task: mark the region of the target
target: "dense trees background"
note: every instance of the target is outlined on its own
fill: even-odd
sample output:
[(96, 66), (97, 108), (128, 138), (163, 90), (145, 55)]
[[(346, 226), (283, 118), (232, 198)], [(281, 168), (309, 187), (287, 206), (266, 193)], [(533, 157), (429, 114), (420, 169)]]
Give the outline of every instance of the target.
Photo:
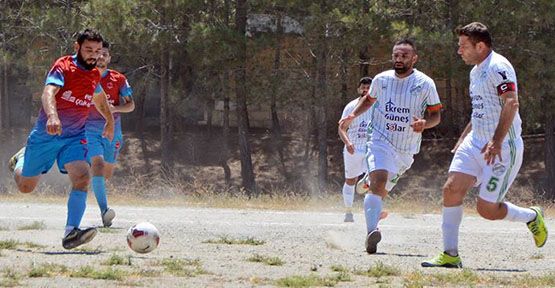
[[(113, 67), (125, 73), (133, 86), (138, 110), (124, 118), (124, 127), (141, 141), (143, 171), (156, 171), (166, 176), (173, 173), (176, 164), (200, 165), (202, 161), (190, 150), (209, 149), (216, 159), (214, 165), (223, 167), (226, 186), (232, 185), (230, 160), (240, 159), (241, 185), (249, 195), (257, 195), (263, 187), (277, 183), (295, 184), (302, 175), (297, 175), (298, 166), (308, 171), (313, 167), (317, 184), (313, 191), (324, 191), (329, 183), (330, 147), (340, 147), (335, 132), (336, 124), (343, 106), (353, 97), (359, 78), (388, 69), (392, 42), (401, 37), (411, 37), (417, 40), (420, 59), (417, 67), (435, 79), (445, 107), (443, 121), (440, 126), (425, 133), (426, 138), (444, 139), (457, 137), (468, 121), (470, 108), (467, 92), (469, 66), (464, 65), (456, 53), (456, 37), (452, 32), (455, 27), (474, 21), (484, 22), (493, 32), (495, 49), (512, 62), (518, 73), (524, 134), (545, 138), (544, 148), (534, 152), (543, 154), (544, 169), (538, 191), (555, 200), (555, 185), (548, 185), (548, 179), (555, 179), (555, 63), (553, 49), (555, 34), (555, 2), (550, 0), (521, 1), (517, 0), (499, 1), (436, 0), (432, 1), (404, 0), (375, 1), (365, 0), (328, 1), (268, 0), (123, 0), (59, 1), (0, 0), (0, 126), (4, 135), (23, 134), (29, 129), (39, 105), (39, 96), (46, 71), (57, 57), (71, 52), (75, 32), (90, 26), (98, 28), (112, 44)], [(254, 163), (253, 140), (267, 138), (270, 144), (264, 162), (279, 171), (273, 184), (258, 185), (255, 175), (264, 170), (264, 165)], [(184, 146), (191, 145), (188, 156), (180, 157), (173, 152)], [(160, 162), (154, 161), (148, 152), (155, 146), (160, 150)], [(190, 144), (191, 137), (201, 144)]]

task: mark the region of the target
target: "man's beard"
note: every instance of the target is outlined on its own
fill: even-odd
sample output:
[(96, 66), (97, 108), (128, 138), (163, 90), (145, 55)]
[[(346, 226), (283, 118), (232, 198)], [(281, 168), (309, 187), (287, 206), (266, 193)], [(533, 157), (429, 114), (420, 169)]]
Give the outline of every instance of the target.
[(79, 50), (77, 54), (77, 61), (79, 65), (80, 65), (87, 70), (91, 70), (95, 68), (96, 66), (96, 61), (92, 64), (87, 63), (83, 58), (80, 52), (82, 52)]
[(403, 65), (402, 67), (398, 67), (394, 65), (394, 69), (397, 74), (402, 74), (406, 73), (409, 69), (407, 66)]

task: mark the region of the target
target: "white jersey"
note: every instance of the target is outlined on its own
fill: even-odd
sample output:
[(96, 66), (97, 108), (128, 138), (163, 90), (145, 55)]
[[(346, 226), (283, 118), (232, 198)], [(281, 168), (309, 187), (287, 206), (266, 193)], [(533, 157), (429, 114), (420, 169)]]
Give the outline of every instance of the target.
[[(348, 138), (354, 146), (356, 151), (366, 153), (367, 134), (368, 126), (370, 122), (371, 114), (371, 109), (361, 114), (354, 119), (351, 123), (348, 129), (347, 134)], [(348, 115), (352, 113), (358, 104), (359, 98), (357, 98), (348, 103), (345, 107), (342, 114), (342, 118), (344, 118)]]
[[(516, 74), (513, 67), (506, 58), (492, 51), (488, 57), (481, 63), (473, 67), (470, 73), (470, 86), (469, 91), (472, 103), (472, 114), (471, 118), (472, 128), (470, 136), (482, 143), (486, 143), (491, 140), (498, 125), (503, 104), (502, 98), (498, 95), (498, 86), (508, 83), (514, 83), (516, 88), (517, 83)], [(521, 133), (521, 119), (517, 111), (507, 137), (504, 141), (520, 137)]]
[(414, 154), (419, 153), (422, 134), (414, 132), (410, 125), (413, 121), (413, 116), (423, 118), (426, 110), (435, 111), (439, 110), (441, 106), (440, 100), (434, 83), (432, 79), (415, 68), (413, 73), (407, 77), (403, 78), (398, 78), (395, 74), (395, 70), (388, 70), (377, 75), (372, 82), (368, 96), (377, 100), (372, 106), (372, 113), (371, 124), (369, 130), (369, 139), (376, 142), (381, 141), (387, 141), (398, 153)]

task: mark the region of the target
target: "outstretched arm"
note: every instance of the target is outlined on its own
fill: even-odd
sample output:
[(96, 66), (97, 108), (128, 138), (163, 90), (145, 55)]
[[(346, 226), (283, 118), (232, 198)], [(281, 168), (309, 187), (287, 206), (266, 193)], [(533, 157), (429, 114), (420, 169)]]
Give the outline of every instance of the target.
[(110, 106), (112, 114), (116, 112), (119, 113), (129, 113), (135, 110), (135, 104), (132, 97), (123, 97), (123, 98), (125, 102), (124, 104), (117, 106)]
[(350, 125), (353, 119), (365, 112), (376, 102), (376, 98), (369, 97), (369, 95), (366, 95), (360, 99), (352, 113), (343, 118), (339, 121), (339, 125), (340, 129), (344, 129), (346, 131)]

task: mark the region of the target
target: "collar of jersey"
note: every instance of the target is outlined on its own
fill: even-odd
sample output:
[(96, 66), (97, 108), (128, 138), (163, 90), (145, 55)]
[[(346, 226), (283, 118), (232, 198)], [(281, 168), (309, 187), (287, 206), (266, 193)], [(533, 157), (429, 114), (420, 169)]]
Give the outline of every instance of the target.
[(403, 81), (410, 78), (414, 76), (418, 70), (415, 68), (413, 68), (413, 72), (409, 75), (407, 77), (401, 78), (397, 76), (394, 69), (391, 71), (393, 71), (393, 75), (396, 80)]
[(107, 69), (101, 74), (101, 78), (102, 78), (106, 77), (109, 73), (109, 71), (111, 70)]
[(477, 68), (481, 70), (484, 67), (490, 62), (492, 57), (495, 52), (492, 49), (490, 53), (481, 63), (480, 62), (477, 66)]

